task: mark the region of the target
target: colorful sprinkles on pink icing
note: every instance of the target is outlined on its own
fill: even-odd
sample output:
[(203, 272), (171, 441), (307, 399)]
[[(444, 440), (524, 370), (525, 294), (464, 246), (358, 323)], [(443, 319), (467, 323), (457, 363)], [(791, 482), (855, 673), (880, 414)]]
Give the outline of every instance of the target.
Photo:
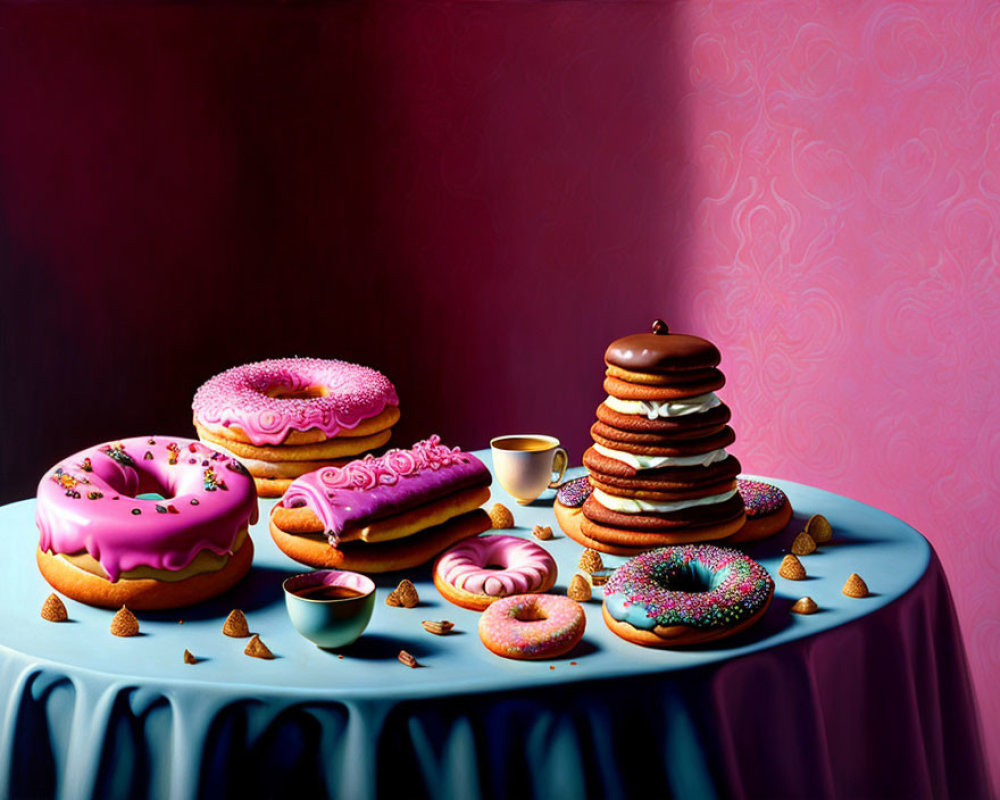
[[(657, 626), (685, 625), (702, 629), (734, 626), (752, 617), (766, 604), (774, 588), (773, 579), (760, 564), (737, 550), (709, 545), (660, 548), (635, 557), (614, 572), (604, 588), (605, 604), (612, 617), (640, 628), (650, 629)], [(677, 588), (691, 581), (691, 574), (698, 568), (711, 576), (706, 591), (687, 591)]]
[(563, 483), (558, 490), (556, 498), (560, 504), (569, 508), (580, 508), (592, 493), (592, 487), (587, 476), (583, 476)]
[(582, 608), (576, 601), (564, 596), (541, 594), (523, 594), (498, 599), (481, 614), (478, 629), (483, 642), (491, 642), (501, 655), (513, 658), (544, 658), (553, 653), (557, 653), (579, 640), (584, 631), (586, 619)]
[[(36, 517), (41, 551), (57, 554), (88, 553), (100, 563), (112, 582), (121, 574), (142, 566), (175, 571), (185, 568), (203, 549), (220, 555), (231, 553), (239, 531), (257, 520), (257, 500), (253, 480), (236, 460), (225, 456), (197, 441), (182, 439), (188, 453), (196, 457), (194, 465), (177, 460), (182, 446), (176, 442), (157, 443), (160, 437), (138, 437), (93, 447), (62, 460), (44, 475), (37, 490)], [(154, 492), (169, 499), (158, 500), (138, 496)]]
[[(394, 386), (383, 374), (371, 368), (342, 361), (310, 358), (287, 358), (257, 362), (232, 368), (210, 379), (197, 390), (193, 402), (194, 416), (199, 425), (209, 430), (238, 426), (255, 445), (274, 445), (282, 443), (291, 431), (318, 429), (329, 438), (357, 427), (362, 421), (379, 415), (389, 406), (398, 406), (399, 402)], [(301, 398), (271, 397), (271, 391), (292, 394), (316, 386), (323, 387), (325, 396)]]
[(777, 487), (767, 483), (747, 480), (740, 478), (737, 482), (738, 491), (742, 498), (749, 518), (761, 517), (778, 511), (786, 504), (787, 498), (783, 491)]

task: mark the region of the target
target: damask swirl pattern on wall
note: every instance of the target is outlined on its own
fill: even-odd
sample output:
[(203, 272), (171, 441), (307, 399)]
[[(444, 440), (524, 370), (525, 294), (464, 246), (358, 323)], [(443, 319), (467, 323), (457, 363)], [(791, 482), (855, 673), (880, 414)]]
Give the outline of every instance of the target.
[(950, 578), (974, 675), (996, 785), (1000, 786), (1000, 627), (1000, 430), (1000, 375), (1000, 3), (849, 3), (819, 2), (685, 3), (679, 40), (685, 43), (690, 150), (696, 162), (691, 245), (693, 263), (687, 291), (695, 328), (720, 344), (730, 380), (724, 394), (740, 423), (737, 449), (747, 471), (791, 477), (868, 501), (909, 521), (932, 541)]

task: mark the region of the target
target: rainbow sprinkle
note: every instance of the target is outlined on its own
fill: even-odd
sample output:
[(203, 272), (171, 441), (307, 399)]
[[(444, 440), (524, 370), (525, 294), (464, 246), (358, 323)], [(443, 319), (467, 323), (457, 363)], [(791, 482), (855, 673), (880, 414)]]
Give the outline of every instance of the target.
[(766, 604), (774, 588), (774, 581), (760, 564), (737, 550), (708, 545), (660, 548), (633, 558), (613, 573), (604, 590), (605, 604), (612, 617), (640, 628), (651, 629), (657, 626), (684, 625), (704, 629), (734, 626), (753, 616)]
[(581, 507), (590, 495), (592, 491), (588, 475), (563, 483), (558, 490), (557, 495), (557, 501), (564, 506), (571, 508), (577, 508)]
[(782, 490), (775, 486), (767, 483), (747, 480), (740, 478), (737, 482), (737, 489), (743, 500), (748, 518), (754, 518), (768, 515), (781, 509), (787, 501), (787, 497)]

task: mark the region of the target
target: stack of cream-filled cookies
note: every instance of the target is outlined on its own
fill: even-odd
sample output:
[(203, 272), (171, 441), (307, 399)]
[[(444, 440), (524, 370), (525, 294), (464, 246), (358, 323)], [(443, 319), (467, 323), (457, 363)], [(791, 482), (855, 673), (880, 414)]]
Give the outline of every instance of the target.
[(745, 523), (744, 505), (735, 483), (741, 464), (724, 449), (735, 441), (729, 410), (714, 393), (726, 383), (723, 373), (717, 368), (721, 358), (717, 348), (701, 337), (670, 333), (662, 320), (656, 320), (651, 333), (631, 335), (613, 342), (606, 351), (605, 401), (597, 408), (597, 421), (591, 429), (594, 444), (582, 457), (589, 472), (592, 492), (582, 506), (578, 531), (567, 531), (584, 545), (610, 553), (627, 555), (662, 546), (723, 539), (737, 532)]

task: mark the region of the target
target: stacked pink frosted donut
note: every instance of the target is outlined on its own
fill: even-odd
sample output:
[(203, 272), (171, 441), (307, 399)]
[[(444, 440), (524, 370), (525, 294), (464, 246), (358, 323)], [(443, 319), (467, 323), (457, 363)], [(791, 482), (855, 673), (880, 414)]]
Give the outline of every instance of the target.
[(343, 361), (308, 358), (286, 358), (258, 362), (232, 368), (210, 379), (197, 390), (193, 403), (194, 423), (200, 439), (226, 454), (239, 458), (254, 477), (260, 497), (280, 497), (295, 478), (326, 466), (339, 466), (360, 455), (385, 446), (400, 415), (398, 397), (392, 383), (377, 370)]

